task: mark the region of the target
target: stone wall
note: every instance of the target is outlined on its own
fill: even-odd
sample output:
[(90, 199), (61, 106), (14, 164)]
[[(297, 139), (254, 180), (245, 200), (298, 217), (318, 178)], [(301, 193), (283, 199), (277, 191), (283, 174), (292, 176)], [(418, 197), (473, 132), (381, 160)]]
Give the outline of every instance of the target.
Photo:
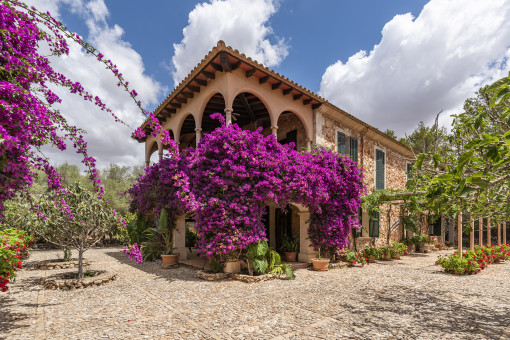
[[(336, 135), (337, 131), (343, 132), (346, 136), (358, 139), (358, 165), (364, 169), (364, 182), (368, 191), (374, 190), (375, 186), (375, 153), (377, 148), (385, 152), (385, 188), (399, 190), (405, 189), (407, 164), (407, 160), (389, 147), (384, 145), (378, 140), (369, 137), (345, 125), (341, 121), (319, 111), (316, 111), (315, 124), (316, 122), (316, 143), (325, 147), (336, 150)], [(389, 205), (383, 205), (381, 208), (379, 227), (379, 238), (374, 240), (376, 246), (380, 246), (385, 245), (387, 241), (388, 225), (388, 215)], [(399, 220), (400, 212), (400, 208), (398, 204), (393, 204), (391, 212), (391, 223)], [(402, 226), (400, 225), (393, 231), (390, 240), (398, 241), (403, 237)], [(369, 216), (365, 212), (362, 223), (367, 230), (362, 232), (363, 238), (369, 238), (368, 227), (368, 220)], [(353, 248), (352, 242), (349, 248)]]

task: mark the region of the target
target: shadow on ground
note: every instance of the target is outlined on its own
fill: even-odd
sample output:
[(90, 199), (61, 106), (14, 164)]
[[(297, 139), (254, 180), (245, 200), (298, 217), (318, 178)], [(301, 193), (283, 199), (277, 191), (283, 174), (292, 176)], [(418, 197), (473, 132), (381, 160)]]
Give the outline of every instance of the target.
[[(179, 280), (181, 281), (204, 282), (208, 282), (196, 277), (197, 270), (188, 268), (180, 264), (174, 267), (166, 268), (162, 266), (160, 261), (147, 261), (138, 265), (135, 261), (129, 259), (126, 255), (120, 251), (109, 251), (104, 254), (113, 258), (119, 262), (130, 266), (136, 269), (147, 273), (156, 275), (169, 281)], [(91, 265), (94, 265), (93, 261)]]

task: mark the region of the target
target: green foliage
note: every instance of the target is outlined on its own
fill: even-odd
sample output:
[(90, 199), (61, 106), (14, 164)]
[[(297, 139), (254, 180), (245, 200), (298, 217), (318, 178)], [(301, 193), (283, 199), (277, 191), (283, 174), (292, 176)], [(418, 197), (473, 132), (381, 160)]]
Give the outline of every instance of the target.
[(254, 273), (261, 274), (269, 273), (277, 275), (286, 274), (286, 279), (293, 279), (295, 278), (290, 265), (285, 264), (281, 264), (281, 259), (279, 254), (268, 246), (267, 241), (259, 241), (259, 242), (250, 244), (246, 249), (246, 254), (248, 270), (250, 275)]
[(173, 223), (170, 223), (166, 209), (162, 209), (159, 218), (158, 223), (158, 227), (157, 232), (160, 234), (164, 244), (164, 254), (171, 254), (174, 249), (172, 239), (172, 232), (175, 226)]
[(281, 251), (286, 252), (297, 252), (299, 248), (299, 238), (286, 235), (285, 234), (282, 240), (282, 244)]
[(223, 262), (218, 261), (215, 259), (209, 264), (211, 265), (211, 269), (213, 273), (221, 273), (224, 271), (225, 263)]
[(359, 252), (347, 251), (345, 255), (345, 258), (347, 262), (353, 265), (355, 264), (359, 264), (363, 265), (367, 264), (367, 258), (363, 255), (362, 251)]

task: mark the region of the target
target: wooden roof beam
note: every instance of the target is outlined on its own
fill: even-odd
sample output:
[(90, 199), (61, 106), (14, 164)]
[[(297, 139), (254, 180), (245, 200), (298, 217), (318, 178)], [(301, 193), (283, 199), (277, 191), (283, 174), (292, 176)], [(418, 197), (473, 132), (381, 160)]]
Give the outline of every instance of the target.
[(191, 91), (196, 92), (200, 92), (200, 87), (189, 85), (187, 86)]
[(315, 103), (317, 104), (312, 104), (312, 109), (316, 109), (320, 107), (322, 104), (320, 103)]
[(171, 102), (170, 105), (175, 108), (181, 108), (181, 104), (177, 103), (175, 103)]
[(280, 87), (282, 84), (282, 82), (277, 82), (279, 83), (272, 84), (272, 90), (276, 90), (276, 89), (280, 88)]
[(193, 98), (193, 96), (194, 96), (192, 92), (181, 92), (182, 95), (187, 98)]
[(246, 71), (246, 77), (248, 78), (252, 76), (253, 76), (256, 71), (256, 70), (254, 67), (253, 69)]
[(221, 65), (213, 62), (210, 63), (210, 64), (212, 68), (216, 71), (223, 72), (223, 69)]
[(304, 94), (300, 93), (298, 94), (293, 96), (293, 100), (297, 100), (301, 98), (303, 95)]
[(196, 78), (193, 80), (201, 86), (207, 86), (207, 80), (203, 80), (198, 78)]
[(310, 97), (309, 99), (303, 100), (303, 104), (306, 105), (311, 103), (312, 99)]
[(285, 89), (282, 91), (283, 95), (287, 95), (287, 94), (291, 93), (292, 89), (293, 88), (287, 88), (289, 89)]
[(257, 121), (256, 120), (256, 118), (244, 94), (245, 93), (238, 94), (242, 104), (247, 112), (251, 122)]
[(224, 72), (231, 72), (232, 70), (231, 65), (226, 52), (222, 51), (220, 53), (220, 63)]
[(241, 61), (238, 61), (232, 64), (231, 65), (231, 70), (233, 71), (239, 68), (241, 64)]
[(259, 79), (259, 84), (262, 84), (268, 81), (269, 77), (270, 76), (265, 76)]
[(185, 103), (183, 104), (187, 103), (187, 99), (178, 97), (175, 97), (175, 101), (176, 100), (181, 103)]
[(211, 79), (215, 79), (215, 73), (213, 72), (204, 71), (201, 73), (203, 73), (205, 77)]

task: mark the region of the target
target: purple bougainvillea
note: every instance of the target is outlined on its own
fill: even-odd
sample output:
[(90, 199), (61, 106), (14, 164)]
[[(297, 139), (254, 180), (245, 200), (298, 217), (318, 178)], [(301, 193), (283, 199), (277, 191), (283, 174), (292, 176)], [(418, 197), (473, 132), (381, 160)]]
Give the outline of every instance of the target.
[(281, 145), (273, 135), (263, 137), (260, 129), (254, 132), (243, 130), (235, 124), (227, 126), (222, 116), (218, 113), (211, 116), (221, 121), (222, 125), (202, 138), (197, 148), (188, 148), (180, 154), (173, 150), (169, 157), (146, 169), (146, 173), (130, 191), (133, 198), (132, 208), (146, 214), (165, 208), (173, 218), (186, 213), (195, 213), (198, 236), (197, 247), (202, 256), (209, 257), (215, 255), (226, 257), (229, 253), (246, 248), (249, 244), (266, 239), (265, 229), (262, 219), (267, 203), (273, 202), (282, 207), (290, 203), (302, 204), (310, 209), (309, 239), (315, 248), (343, 248), (347, 243), (347, 237), (351, 229), (358, 226), (357, 214), (360, 203), (360, 197), (364, 190), (361, 171), (354, 162), (344, 156), (322, 148), (306, 153), (295, 151), (292, 145)]

